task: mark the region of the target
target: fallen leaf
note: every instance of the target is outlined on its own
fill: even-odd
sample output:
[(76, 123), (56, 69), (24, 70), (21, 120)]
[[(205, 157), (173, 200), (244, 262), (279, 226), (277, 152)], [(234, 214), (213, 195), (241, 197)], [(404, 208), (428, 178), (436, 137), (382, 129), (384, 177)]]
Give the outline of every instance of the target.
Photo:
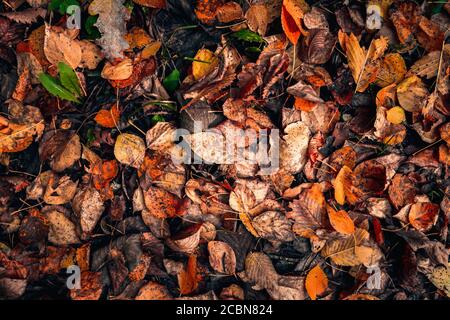
[(280, 143), (280, 167), (284, 168), (288, 173), (295, 174), (302, 170), (305, 164), (307, 159), (306, 155), (311, 133), (307, 125), (301, 121), (290, 124), (284, 129), (285, 134), (282, 141)]
[(89, 188), (80, 189), (73, 199), (72, 204), (73, 209), (79, 218), (82, 232), (85, 237), (91, 233), (94, 229), (102, 214), (105, 208), (100, 193), (96, 189), (87, 187)]
[(139, 168), (143, 161), (145, 154), (145, 149), (146, 149), (144, 141), (139, 137), (133, 134), (123, 133), (118, 136), (114, 148), (114, 154), (117, 160), (122, 163), (130, 166), (135, 168)]
[(346, 211), (342, 210), (337, 211), (332, 208), (333, 207), (327, 206), (327, 210), (329, 219), (331, 224), (335, 230), (343, 234), (350, 234), (354, 233), (355, 229), (355, 227), (353, 221), (350, 217)]
[(21, 11), (2, 13), (0, 15), (1, 15), (9, 19), (19, 23), (26, 24), (31, 24), (35, 22), (39, 18), (45, 18), (47, 12), (48, 11), (42, 8), (29, 8)]
[(149, 213), (159, 218), (163, 218), (174, 217), (176, 214), (176, 209), (178, 202), (177, 197), (173, 195), (169, 192), (157, 187), (150, 186), (147, 191), (144, 192), (144, 199), (146, 207)]
[(204, 77), (217, 67), (219, 61), (213, 52), (207, 49), (200, 49), (194, 57), (194, 60), (192, 64), (192, 73), (195, 80), (198, 80)]
[(119, 121), (120, 117), (120, 111), (117, 104), (113, 104), (113, 105), (109, 110), (105, 109), (100, 110), (97, 114), (94, 119), (97, 123), (103, 127), (108, 128), (115, 128), (117, 125)]
[(133, 0), (133, 2), (139, 5), (152, 8), (162, 9), (166, 7), (166, 0)]
[(63, 30), (53, 27), (46, 25), (45, 29), (44, 50), (45, 55), (48, 61), (53, 65), (58, 65), (58, 63), (63, 62), (68, 65), (74, 69), (77, 68), (81, 61), (82, 57), (82, 51), (79, 42), (73, 39), (67, 30)]
[(317, 265), (309, 271), (306, 277), (305, 286), (308, 294), (312, 300), (316, 300), (317, 296), (321, 295), (325, 292), (328, 287), (328, 279), (326, 275), (320, 267), (321, 266)]
[(236, 257), (234, 251), (227, 243), (219, 241), (211, 241), (208, 243), (209, 261), (210, 265), (215, 271), (231, 275), (235, 273), (236, 265)]
[(106, 63), (102, 71), (101, 76), (106, 79), (111, 80), (125, 80), (131, 77), (131, 76), (133, 72), (133, 65), (131, 59), (127, 58), (126, 58), (114, 65), (109, 62)]
[(74, 289), (70, 290), (70, 296), (72, 300), (98, 300), (100, 297), (103, 290), (103, 285), (101, 279), (101, 274), (102, 273), (98, 272), (85, 271), (81, 273), (80, 284), (81, 282), (81, 289)]
[(79, 136), (72, 131), (68, 130), (51, 130), (44, 134), (43, 138), (39, 147), (39, 156), (42, 161), (50, 160), (50, 167), (57, 172), (61, 172), (75, 164), (75, 162), (79, 160), (81, 156), (81, 145)]
[(49, 241), (57, 245), (65, 245), (76, 244), (80, 242), (79, 238), (76, 232), (76, 228), (73, 222), (66, 217), (64, 208), (58, 207), (53, 207), (45, 207), (42, 211), (42, 213), (49, 222), (49, 232), (48, 237)]
[(405, 113), (405, 111), (400, 107), (396, 106), (388, 110), (387, 109), (386, 118), (390, 123), (395, 124), (400, 124), (404, 122), (406, 118)]
[(364, 92), (370, 83), (376, 81), (381, 57), (387, 48), (388, 44), (387, 38), (383, 37), (372, 41), (367, 51), (360, 46), (356, 37), (351, 33), (349, 36), (341, 31), (339, 33), (339, 42), (346, 53), (349, 64), (349, 67), (352, 72), (353, 78), (357, 86), (356, 89), (357, 92)]
[(396, 91), (397, 95), (398, 101), (401, 107), (407, 111), (412, 112), (419, 112), (423, 105), (429, 95), (429, 93), (424, 83), (416, 76), (410, 76), (401, 82), (398, 86)]
[(60, 205), (65, 204), (71, 201), (75, 195), (77, 188), (78, 183), (71, 180), (69, 176), (64, 176), (60, 178), (56, 177), (55, 175), (51, 175), (46, 188), (45, 192), (43, 196), (44, 201), (48, 204), (55, 205)]
[(142, 287), (140, 289), (135, 299), (136, 300), (172, 300), (173, 298), (167, 288), (163, 285), (153, 281), (150, 281)]
[(178, 282), (181, 295), (186, 295), (191, 293), (197, 289), (201, 277), (198, 273), (197, 266), (197, 257), (194, 255), (190, 255), (186, 267), (186, 269), (182, 270), (178, 275)]
[(301, 34), (306, 33), (303, 29), (301, 24), (304, 14), (310, 10), (309, 5), (305, 1), (301, 0), (283, 0), (282, 10), (281, 15), (281, 21), (283, 30), (289, 40), (292, 44), (296, 45)]
[(439, 210), (439, 206), (436, 204), (424, 202), (420, 202), (418, 203), (414, 203), (411, 207), (408, 217), (409, 221), (413, 227), (420, 231), (425, 232), (430, 230), (436, 222), (438, 217)]

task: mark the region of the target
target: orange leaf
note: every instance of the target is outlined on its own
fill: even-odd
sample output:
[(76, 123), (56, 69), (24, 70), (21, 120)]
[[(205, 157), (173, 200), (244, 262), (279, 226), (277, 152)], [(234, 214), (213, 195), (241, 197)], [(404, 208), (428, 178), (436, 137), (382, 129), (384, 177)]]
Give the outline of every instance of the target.
[(216, 18), (216, 14), (218, 10), (218, 8), (222, 5), (223, 1), (221, 0), (197, 0), (197, 3), (195, 9), (195, 13), (199, 21), (205, 24), (212, 24)]
[(358, 200), (360, 195), (357, 189), (353, 185), (354, 175), (352, 170), (348, 167), (344, 165), (339, 172), (333, 184), (335, 189), (334, 191), (335, 199), (340, 205), (344, 205), (347, 200), (351, 204), (355, 204)]
[(186, 267), (186, 269), (181, 271), (178, 275), (178, 280), (180, 292), (181, 295), (185, 295), (191, 293), (197, 289), (199, 280), (201, 280), (201, 276), (197, 273), (197, 258), (195, 255), (191, 255), (188, 260)]
[(109, 110), (103, 109), (99, 111), (94, 119), (97, 123), (103, 127), (108, 128), (112, 128), (116, 127), (120, 118), (120, 112), (116, 103)]
[(410, 210), (409, 215), (409, 221), (413, 227), (420, 231), (425, 232), (430, 230), (435, 223), (437, 219), (439, 210), (439, 205), (432, 203), (427, 203), (417, 203), (413, 204)]
[(353, 234), (355, 230), (355, 227), (353, 221), (350, 217), (346, 211), (342, 210), (337, 211), (332, 208), (333, 207), (328, 206), (327, 209), (330, 222), (334, 229), (339, 232), (343, 234)]
[(301, 21), (305, 12), (309, 11), (309, 7), (307, 3), (302, 0), (284, 0), (283, 3), (281, 15), (281, 21), (283, 30), (290, 42), (296, 45), (301, 34), (306, 34), (302, 27)]
[(317, 296), (324, 293), (328, 286), (328, 280), (326, 275), (320, 267), (321, 266), (317, 265), (312, 269), (311, 269), (306, 277), (305, 287), (308, 294), (312, 300), (316, 300)]
[(147, 208), (150, 213), (155, 216), (162, 219), (169, 217), (174, 217), (176, 214), (176, 210), (178, 206), (178, 198), (169, 192), (162, 189), (156, 187), (150, 186), (148, 190), (144, 194), (144, 201)]
[(297, 110), (299, 110), (307, 112), (311, 111), (316, 107), (317, 103), (309, 101), (299, 97), (295, 97), (295, 101), (294, 105)]

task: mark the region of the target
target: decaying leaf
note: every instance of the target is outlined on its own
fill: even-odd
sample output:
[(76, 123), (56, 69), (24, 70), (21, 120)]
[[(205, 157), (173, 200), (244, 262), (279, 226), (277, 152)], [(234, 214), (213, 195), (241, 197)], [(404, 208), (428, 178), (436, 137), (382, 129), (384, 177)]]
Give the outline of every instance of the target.
[(209, 260), (211, 267), (218, 272), (228, 274), (234, 274), (236, 266), (236, 259), (234, 251), (229, 245), (224, 242), (218, 241), (210, 241), (208, 244)]

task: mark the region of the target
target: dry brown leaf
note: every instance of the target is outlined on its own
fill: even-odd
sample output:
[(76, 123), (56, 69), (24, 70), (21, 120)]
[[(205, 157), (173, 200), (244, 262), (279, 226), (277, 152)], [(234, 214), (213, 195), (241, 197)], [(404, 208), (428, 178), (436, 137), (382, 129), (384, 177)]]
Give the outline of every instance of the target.
[(216, 16), (218, 21), (222, 23), (229, 23), (233, 21), (238, 20), (243, 18), (243, 12), (241, 6), (237, 3), (233, 1), (230, 1), (219, 7), (217, 10)]
[(53, 243), (57, 245), (65, 245), (76, 244), (80, 242), (79, 238), (77, 234), (75, 225), (71, 220), (66, 217), (65, 213), (65, 209), (61, 207), (57, 207), (49, 206), (51, 207), (46, 207), (41, 211), (49, 223), (49, 229), (48, 240)]
[(347, 56), (349, 67), (352, 73), (355, 82), (357, 86), (356, 89), (357, 92), (363, 92), (367, 89), (368, 85), (376, 80), (381, 57), (387, 48), (388, 44), (387, 38), (383, 37), (372, 41), (367, 51), (360, 46), (358, 40), (352, 32), (349, 36), (340, 30), (338, 35), (339, 41)]
[(227, 243), (219, 241), (211, 241), (208, 243), (209, 261), (210, 265), (215, 271), (231, 275), (235, 273), (236, 265), (236, 258), (234, 250), (230, 247)]
[(334, 193), (335, 199), (339, 204), (344, 205), (347, 200), (350, 204), (354, 204), (359, 200), (360, 191), (354, 187), (353, 183), (354, 179), (354, 174), (352, 170), (347, 166), (343, 166), (336, 177), (333, 183), (334, 189)]
[(47, 59), (50, 63), (56, 66), (60, 61), (65, 63), (74, 69), (78, 67), (81, 62), (82, 58), (82, 51), (80, 45), (78, 41), (74, 40), (67, 30), (58, 29), (57, 27), (53, 27), (46, 25), (45, 29), (44, 52)]
[(126, 58), (114, 65), (109, 62), (106, 63), (102, 71), (101, 75), (104, 79), (111, 80), (125, 80), (131, 77), (131, 76), (133, 72), (133, 64), (131, 60), (132, 59)]
[(328, 279), (326, 275), (320, 267), (320, 265), (317, 265), (309, 271), (306, 277), (305, 286), (306, 290), (308, 294), (312, 300), (316, 300), (316, 298), (324, 293), (328, 287)]
[(298, 121), (287, 126), (284, 130), (285, 134), (282, 141), (280, 143), (280, 167), (284, 168), (288, 173), (295, 174), (302, 170), (306, 162), (307, 158), (306, 156), (310, 138), (311, 132), (307, 125), (303, 121)]
[(412, 112), (419, 112), (422, 108), (426, 100), (429, 95), (428, 89), (418, 76), (410, 76), (401, 82), (398, 86), (396, 91), (397, 95), (398, 101), (401, 107), (407, 111)]
[(166, 7), (166, 0), (133, 0), (133, 2), (139, 5), (152, 8), (162, 9)]
[(79, 218), (82, 232), (83, 232), (83, 236), (87, 236), (89, 234), (93, 231), (103, 212), (105, 208), (100, 193), (95, 189), (91, 187), (86, 187), (88, 188), (80, 189), (73, 199), (72, 204), (72, 208)]
[(153, 281), (150, 281), (142, 287), (141, 288), (135, 298), (135, 300), (172, 300), (173, 298), (170, 293), (168, 289), (163, 285)]
[[(45, 125), (42, 119), (35, 118), (32, 123), (31, 119), (24, 121), (23, 120), (19, 122), (17, 121), (9, 120), (1, 116), (0, 117), (0, 153), (20, 152), (28, 148), (33, 141), (33, 136), (42, 134), (43, 129)], [(39, 116), (42, 118), (42, 115)]]
[(198, 19), (201, 23), (209, 25), (213, 23), (216, 17), (216, 14), (219, 7), (223, 4), (223, 0), (197, 0), (196, 3), (195, 9), (194, 11)]
[(48, 204), (55, 205), (61, 205), (70, 202), (75, 195), (77, 188), (78, 183), (71, 180), (69, 176), (64, 176), (60, 178), (56, 177), (55, 175), (51, 175), (48, 182), (47, 187), (43, 196), (44, 201)]
[(21, 11), (2, 13), (0, 13), (0, 15), (5, 17), (16, 22), (24, 24), (31, 24), (37, 21), (37, 19), (41, 17), (43, 18), (46, 16), (47, 10), (46, 10), (42, 8), (29, 8)]
[(369, 234), (365, 229), (356, 228), (354, 234), (346, 236), (342, 238), (335, 239), (327, 241), (327, 242), (321, 251), (321, 255), (326, 258), (330, 258), (335, 264), (343, 266), (354, 266), (358, 265), (362, 263), (359, 259), (355, 252), (355, 248), (361, 245), (363, 241), (369, 239)]
[(255, 217), (252, 221), (252, 225), (255, 230), (259, 236), (266, 239), (270, 241), (294, 241), (294, 235), (292, 231), (292, 224), (286, 217), (283, 213), (276, 211), (267, 211)]
[(250, 30), (258, 33), (263, 36), (266, 34), (267, 28), (269, 21), (269, 13), (268, 9), (265, 4), (257, 3), (250, 6), (245, 15), (245, 17), (247, 20), (247, 24)]
[(407, 71), (405, 63), (403, 58), (400, 54), (396, 53), (392, 53), (385, 55), (383, 59), (380, 64), (380, 67), (377, 74), (377, 79), (375, 82), (375, 84), (381, 87), (385, 87), (391, 84), (395, 83), (399, 83), (404, 77)]
[(170, 217), (174, 217), (176, 214), (176, 208), (178, 204), (178, 198), (169, 192), (157, 187), (151, 186), (144, 193), (144, 199), (146, 207), (149, 213), (157, 217), (162, 219)]
[(102, 273), (98, 272), (85, 271), (81, 273), (81, 277), (80, 281), (81, 287), (80, 289), (76, 289), (70, 290), (70, 296), (72, 300), (98, 300), (100, 297), (103, 290), (103, 283), (101, 280), (101, 274)]
[(82, 40), (78, 42), (78, 43), (81, 49), (81, 60), (79, 66), (79, 67), (84, 68), (86, 68), (91, 70), (96, 69), (98, 65), (103, 59), (103, 54), (98, 46), (91, 42), (86, 40)]
[(323, 218), (326, 211), (326, 205), (325, 198), (322, 192), (322, 190), (319, 184), (313, 184), (311, 187), (301, 192), (297, 200), (295, 200), (291, 203), (289, 205), (292, 210), (286, 214), (287, 217), (294, 220), (293, 231), (303, 237), (309, 237), (311, 234), (311, 230), (315, 231), (323, 226)]

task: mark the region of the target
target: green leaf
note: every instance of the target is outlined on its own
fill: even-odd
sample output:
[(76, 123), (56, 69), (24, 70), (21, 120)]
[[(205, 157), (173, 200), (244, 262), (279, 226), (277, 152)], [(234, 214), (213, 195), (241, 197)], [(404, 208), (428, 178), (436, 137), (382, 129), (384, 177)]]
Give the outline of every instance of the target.
[(231, 34), (230, 37), (231, 37), (235, 39), (247, 42), (264, 43), (266, 42), (260, 35), (247, 29), (243, 29), (238, 31)]
[(166, 90), (170, 93), (172, 93), (178, 88), (180, 80), (180, 73), (178, 69), (174, 69), (163, 81), (163, 84)]
[(58, 11), (61, 15), (65, 15), (67, 12), (67, 8), (72, 5), (77, 5), (79, 6), (80, 4), (78, 0), (52, 0), (48, 7), (49, 10), (54, 11), (58, 10)]
[(87, 132), (87, 144), (88, 146), (94, 142), (95, 140), (94, 130), (91, 128), (89, 128)]
[(77, 96), (81, 96), (81, 89), (79, 83), (78, 78), (75, 72), (71, 67), (66, 64), (62, 62), (60, 62), (59, 64), (58, 62), (58, 67), (61, 84), (68, 90), (73, 94)]
[(101, 37), (101, 35), (98, 29), (95, 25), (98, 19), (98, 15), (94, 15), (96, 16), (88, 16), (84, 24), (86, 32), (89, 36), (90, 39), (97, 39)]
[(62, 99), (77, 103), (81, 103), (80, 102), (77, 97), (76, 97), (69, 91), (59, 84), (59, 81), (55, 78), (45, 73), (41, 73), (39, 76), (39, 79), (41, 83), (46, 90), (53, 95), (58, 97)]
[(151, 120), (153, 122), (151, 123), (164, 122), (165, 120), (165, 118), (161, 115), (154, 115)]
[(61, 4), (62, 4), (63, 0), (52, 0), (48, 6), (48, 8), (50, 11), (54, 11), (58, 9), (58, 11)]
[(261, 53), (262, 50), (258, 47), (250, 46), (252, 47), (249, 47), (245, 48), (245, 52), (246, 51), (250, 53)]

